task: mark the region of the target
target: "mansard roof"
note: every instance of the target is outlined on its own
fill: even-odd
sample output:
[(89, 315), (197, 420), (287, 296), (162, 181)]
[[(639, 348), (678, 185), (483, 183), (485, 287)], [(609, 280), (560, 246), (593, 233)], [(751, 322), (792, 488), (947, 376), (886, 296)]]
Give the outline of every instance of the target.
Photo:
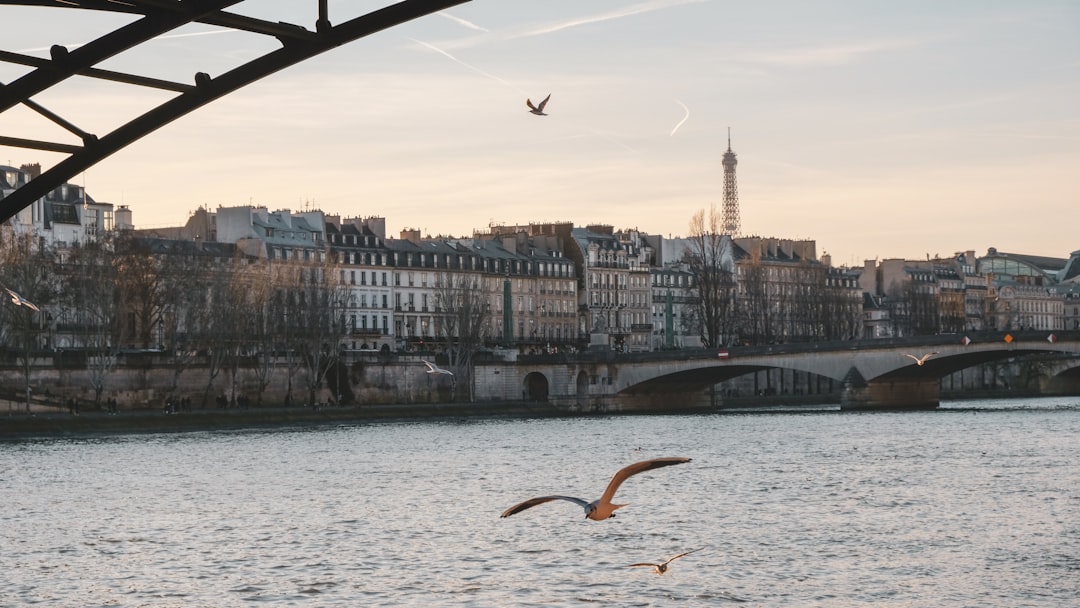
[[(804, 261), (813, 264), (819, 264), (819, 260), (801, 257), (797, 251), (789, 253), (777, 248), (771, 252), (766, 248), (762, 248), (761, 261), (779, 263), (798, 263)], [(753, 257), (751, 251), (739, 245), (737, 241), (732, 239), (732, 250), (736, 262)]]
[(213, 241), (209, 241), (182, 239), (171, 239), (147, 236), (132, 236), (133, 240), (140, 246), (146, 248), (151, 254), (170, 255), (181, 255), (222, 258), (235, 256), (238, 250), (237, 245), (233, 243), (224, 243)]

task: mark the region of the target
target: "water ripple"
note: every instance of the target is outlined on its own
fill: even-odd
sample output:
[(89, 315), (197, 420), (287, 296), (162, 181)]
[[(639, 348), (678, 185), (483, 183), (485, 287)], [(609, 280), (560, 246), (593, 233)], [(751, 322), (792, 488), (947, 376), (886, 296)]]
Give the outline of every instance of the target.
[[(1052, 606), (1080, 604), (1080, 470), (1080, 407), (971, 404), (978, 416), (951, 411), (864, 415), (839, 413), (600, 418), (368, 424), (318, 430), (200, 433), (8, 443), (0, 445), (0, 564), (0, 605), (269, 606), (553, 606), (591, 604), (627, 606), (755, 604), (773, 606), (939, 606), (972, 605)], [(615, 469), (635, 460), (664, 455), (689, 455), (692, 464), (638, 475), (623, 486), (618, 499), (631, 504), (616, 519), (591, 523), (570, 503), (548, 503), (504, 520), (497, 515), (510, 504), (541, 492), (595, 496)], [(703, 550), (679, 561), (663, 576), (628, 566), (699, 547)]]

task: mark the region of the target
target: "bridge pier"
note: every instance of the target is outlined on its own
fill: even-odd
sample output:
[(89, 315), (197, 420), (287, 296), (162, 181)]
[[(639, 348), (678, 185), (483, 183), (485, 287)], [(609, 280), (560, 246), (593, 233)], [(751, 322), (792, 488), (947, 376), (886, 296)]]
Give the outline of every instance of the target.
[(867, 384), (846, 386), (841, 396), (841, 410), (893, 410), (936, 409), (940, 403), (939, 378), (928, 378), (926, 379), (902, 379), (873, 381)]

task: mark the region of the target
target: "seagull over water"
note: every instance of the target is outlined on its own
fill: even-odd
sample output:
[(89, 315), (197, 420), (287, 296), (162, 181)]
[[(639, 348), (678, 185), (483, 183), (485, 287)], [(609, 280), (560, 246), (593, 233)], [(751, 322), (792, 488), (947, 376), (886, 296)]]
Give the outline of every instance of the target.
[(24, 306), (35, 311), (39, 311), (39, 308), (16, 292), (8, 288), (4, 288), (11, 298), (12, 303), (18, 306)]
[(526, 104), (529, 109), (531, 113), (542, 116), (548, 116), (543, 111), (551, 96), (549, 93), (538, 105), (534, 106), (530, 99), (527, 99)]
[(658, 575), (665, 574), (669, 567), (669, 564), (675, 560), (700, 550), (700, 548), (679, 554), (671, 558), (664, 562), (658, 564), (650, 563), (638, 563), (632, 564), (626, 567), (649, 567), (653, 568), (653, 572)]
[(441, 368), (432, 363), (425, 360), (420, 360), (428, 367), (427, 374), (444, 375), (448, 375), (452, 377), (455, 375), (451, 371)]
[(516, 505), (503, 512), (500, 517), (505, 518), (537, 505), (556, 500), (566, 500), (579, 505), (584, 509), (586, 518), (596, 521), (600, 521), (615, 516), (614, 511), (628, 505), (624, 504), (613, 504), (611, 500), (622, 483), (631, 476), (653, 469), (690, 462), (691, 458), (677, 457), (664, 457), (635, 463), (621, 469), (614, 475), (601, 497), (591, 502), (579, 498), (560, 495), (551, 495), (532, 498)]
[(909, 354), (905, 354), (906, 357), (910, 358), (915, 361), (918, 366), (923, 366), (929, 358), (937, 354), (939, 354), (935, 351), (924, 355), (921, 357), (917, 357), (914, 355)]

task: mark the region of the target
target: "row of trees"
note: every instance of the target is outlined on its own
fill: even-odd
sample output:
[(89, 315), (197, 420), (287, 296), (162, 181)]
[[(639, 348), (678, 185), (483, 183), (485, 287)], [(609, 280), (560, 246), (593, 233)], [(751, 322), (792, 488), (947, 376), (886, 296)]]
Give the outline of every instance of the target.
[(731, 238), (721, 232), (721, 217), (713, 206), (708, 212), (700, 210), (691, 218), (689, 244), (684, 260), (693, 276), (699, 298), (697, 319), (703, 345), (711, 347), (740, 343), (765, 344), (780, 341), (805, 341), (851, 339), (860, 335), (861, 292), (837, 280), (823, 264), (807, 261), (775, 263), (763, 258), (760, 249), (750, 251), (747, 258), (736, 261)]
[[(287, 374), (286, 402), (294, 401), (294, 384), (306, 392), (306, 402), (315, 403), (317, 390), (324, 385), (345, 402), (353, 397), (342, 355), (343, 341), (354, 329), (347, 322), (357, 299), (340, 279), (336, 263), (329, 251), (310, 262), (276, 262), (244, 255), (233, 245), (141, 238), (129, 233), (117, 233), (61, 250), (48, 247), (42, 239), (8, 233), (0, 234), (0, 281), (36, 305), (40, 311), (14, 306), (0, 308), (0, 344), (17, 356), (28, 378), (32, 360), (45, 352), (70, 351), (81, 353), (97, 404), (101, 401), (107, 378), (126, 350), (152, 351), (172, 368), (170, 395), (176, 394), (182, 374), (196, 366), (205, 377), (204, 407), (216, 387), (227, 381), (229, 397), (236, 397), (238, 379), (247, 375), (246, 389), (254, 389), (259, 405), (273, 373)], [(463, 380), (469, 380), (473, 356), (485, 342), (490, 324), (490, 289), (476, 276), (446, 274), (439, 278), (436, 296), (437, 330), (444, 339), (449, 364)]]

